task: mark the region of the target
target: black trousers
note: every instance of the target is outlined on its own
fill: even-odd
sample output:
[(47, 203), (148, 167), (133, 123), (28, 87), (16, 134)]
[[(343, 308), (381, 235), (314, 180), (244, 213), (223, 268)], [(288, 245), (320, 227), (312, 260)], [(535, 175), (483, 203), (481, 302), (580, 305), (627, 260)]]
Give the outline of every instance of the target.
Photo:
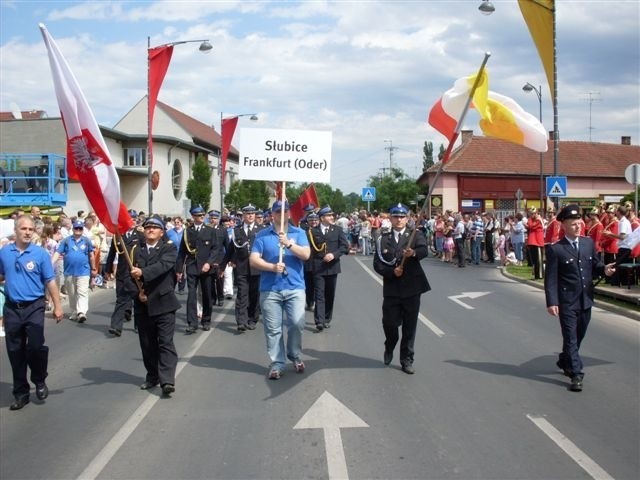
[(175, 385), (175, 374), (178, 358), (173, 339), (175, 328), (175, 311), (153, 316), (149, 316), (147, 312), (138, 310), (136, 313), (138, 317), (138, 324), (139, 338), (144, 364), (147, 372), (146, 381), (154, 383), (158, 382), (162, 385), (167, 383)]
[(10, 305), (8, 299), (4, 307), (4, 325), (6, 336), (6, 345), (13, 376), (13, 395), (17, 398), (29, 397), (30, 385), (27, 379), (27, 367), (31, 370), (31, 380), (36, 386), (43, 383), (47, 377), (48, 359), (49, 348), (44, 345), (45, 340), (44, 333), (45, 297), (35, 301), (24, 308), (18, 308)]
[(533, 274), (535, 279), (542, 279), (544, 275), (543, 274), (543, 256), (542, 258), (543, 251), (543, 247), (531, 245), (527, 246), (527, 247), (533, 270)]
[(257, 324), (259, 317), (259, 297), (260, 293), (259, 289), (260, 279), (260, 275), (236, 275), (235, 281), (237, 290), (236, 295), (235, 314), (237, 325)]
[(465, 266), (465, 261), (464, 238), (460, 237), (462, 238), (456, 239), (454, 240), (456, 248), (456, 253), (458, 262), (458, 266)]
[(314, 296), (315, 294), (314, 289), (313, 274), (312, 270), (308, 270), (304, 269), (305, 291), (305, 302), (307, 307), (312, 307), (314, 303)]
[(223, 286), (224, 281), (223, 277), (220, 277), (220, 266), (215, 266), (211, 268), (211, 297), (212, 305), (215, 305), (224, 301), (224, 297)]
[[(125, 283), (123, 281), (116, 278), (116, 300), (110, 323), (111, 327), (121, 331), (123, 327), (124, 320), (127, 313), (132, 315), (133, 301), (137, 294), (138, 293), (129, 291), (124, 287)], [(137, 325), (137, 320), (134, 319), (134, 325)]]
[(393, 352), (399, 339), (399, 328), (402, 328), (402, 336), (400, 344), (400, 362), (404, 365), (411, 365), (414, 360), (414, 347), (420, 303), (420, 295), (416, 295), (411, 297), (384, 297), (383, 301), (382, 310), (383, 314), (382, 319), (383, 328), (385, 336), (385, 350), (389, 352)]
[(211, 322), (211, 313), (212, 309), (211, 302), (211, 275), (203, 273), (199, 275), (187, 273), (187, 286), (188, 290), (187, 301), (187, 322), (189, 326), (198, 327), (197, 308), (197, 292), (199, 287), (202, 295), (202, 314), (201, 321), (203, 325)]
[(331, 322), (333, 311), (337, 281), (337, 274), (329, 275), (320, 275), (314, 274), (314, 298), (315, 302), (314, 315), (314, 320), (316, 324), (327, 324)]
[(575, 307), (560, 307), (559, 317), (563, 339), (562, 352), (559, 356), (559, 362), (562, 367), (570, 371), (574, 375), (583, 375), (582, 369), (583, 365), (582, 361), (579, 355), (579, 349), (588, 327), (591, 316), (591, 308), (584, 309), (579, 305)]
[(493, 239), (493, 233), (489, 231), (485, 232), (485, 251), (489, 262), (493, 263), (495, 259), (495, 255)]

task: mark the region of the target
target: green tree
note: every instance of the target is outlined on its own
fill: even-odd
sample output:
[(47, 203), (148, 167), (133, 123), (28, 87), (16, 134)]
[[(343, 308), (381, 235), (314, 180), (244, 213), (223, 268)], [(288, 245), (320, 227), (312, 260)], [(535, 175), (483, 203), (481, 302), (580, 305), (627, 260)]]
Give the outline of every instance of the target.
[(225, 207), (231, 210), (238, 210), (250, 203), (261, 209), (269, 207), (269, 193), (265, 182), (257, 180), (242, 180), (233, 183), (225, 197)]
[(440, 162), (443, 158), (446, 150), (443, 144), (441, 144), (439, 150), (438, 158)]
[(425, 171), (429, 168), (434, 165), (433, 152), (433, 143), (429, 141), (425, 141), (423, 149), (423, 171)]
[(206, 212), (209, 207), (209, 203), (212, 193), (211, 171), (207, 159), (200, 153), (193, 164), (192, 177), (187, 181), (186, 196), (191, 201), (191, 205), (202, 205)]
[(371, 176), (369, 180), (369, 186), (376, 187), (376, 202), (372, 202), (372, 209), (376, 209), (380, 211), (385, 211), (392, 205), (398, 203), (402, 203), (409, 206), (415, 205), (417, 196), (420, 188), (416, 183), (415, 179), (408, 177), (402, 169), (392, 168), (391, 174), (383, 177)]

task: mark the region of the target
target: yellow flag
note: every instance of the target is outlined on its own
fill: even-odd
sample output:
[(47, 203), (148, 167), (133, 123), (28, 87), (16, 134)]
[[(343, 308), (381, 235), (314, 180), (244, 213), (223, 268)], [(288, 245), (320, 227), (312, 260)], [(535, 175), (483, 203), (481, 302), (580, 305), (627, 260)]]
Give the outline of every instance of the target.
[(555, 10), (555, 0), (518, 0), (521, 12), (530, 32), (538, 51), (547, 77), (551, 95), (549, 96), (553, 99), (554, 85), (553, 56), (553, 29)]

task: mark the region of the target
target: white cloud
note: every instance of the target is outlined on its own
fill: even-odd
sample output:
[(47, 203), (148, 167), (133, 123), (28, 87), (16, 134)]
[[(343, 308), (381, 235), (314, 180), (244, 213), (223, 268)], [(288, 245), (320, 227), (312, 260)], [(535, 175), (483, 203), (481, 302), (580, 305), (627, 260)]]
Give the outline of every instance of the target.
[[(198, 54), (196, 45), (177, 45), (159, 99), (206, 123), (218, 125), (220, 112), (231, 113), (258, 112), (260, 127), (325, 129), (333, 131), (334, 146), (333, 183), (344, 191), (357, 191), (389, 161), (383, 138), (394, 140), (396, 164), (412, 175), (421, 168), (423, 142), (431, 139), (437, 148), (445, 139), (425, 123), (429, 107), (456, 79), (476, 71), (486, 50), (493, 52), (488, 64), (492, 89), (515, 99), (528, 111), (538, 114), (538, 98), (521, 90), (526, 81), (543, 87), (544, 127), (552, 128), (551, 104), (543, 69), (516, 2), (494, 2), (498, 10), (488, 18), (479, 14), (473, 1), (435, 1), (423, 2), (199, 2), (87, 2), (71, 5), (55, 1), (39, 4), (41, 18), (49, 18), (48, 26), (76, 75), (100, 123), (112, 127), (146, 92), (146, 37), (150, 35), (152, 46), (183, 39), (210, 39), (214, 49), (210, 55)], [(588, 140), (589, 109), (583, 94), (599, 90), (602, 101), (592, 103), (593, 140), (619, 143), (621, 135), (631, 135), (634, 145), (640, 141), (640, 94), (638, 90), (640, 2), (616, 2), (615, 10), (606, 2), (583, 1), (560, 2), (558, 9), (558, 74), (561, 139)], [(53, 115), (58, 114), (44, 47), (25, 5), (1, 3), (0, 27), (0, 109), (7, 110), (11, 101), (26, 109), (43, 108)]]

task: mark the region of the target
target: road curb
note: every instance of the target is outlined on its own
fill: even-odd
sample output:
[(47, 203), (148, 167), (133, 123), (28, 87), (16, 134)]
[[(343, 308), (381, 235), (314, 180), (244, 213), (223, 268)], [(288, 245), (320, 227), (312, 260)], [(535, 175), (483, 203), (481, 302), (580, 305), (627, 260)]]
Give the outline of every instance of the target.
[[(605, 310), (613, 312), (618, 314), (623, 315), (635, 320), (640, 321), (640, 312), (636, 312), (619, 306), (596, 300), (595, 303), (596, 306)], [(507, 272), (505, 267), (499, 267), (502, 275), (510, 279), (544, 290), (544, 286), (540, 283), (518, 277)], [(612, 298), (620, 299), (616, 295), (596, 287), (595, 292), (598, 294)]]

